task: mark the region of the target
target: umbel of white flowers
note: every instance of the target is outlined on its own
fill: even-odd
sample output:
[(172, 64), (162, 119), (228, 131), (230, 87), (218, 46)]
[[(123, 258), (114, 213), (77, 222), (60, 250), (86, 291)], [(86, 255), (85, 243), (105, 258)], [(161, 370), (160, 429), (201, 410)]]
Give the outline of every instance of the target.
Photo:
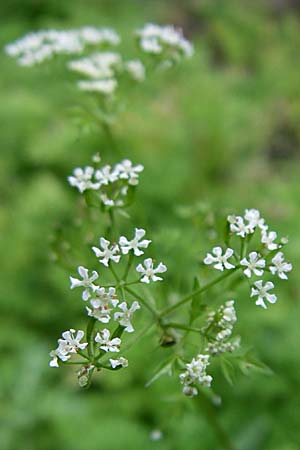
[(43, 30), (30, 33), (10, 44), (5, 47), (5, 51), (9, 56), (17, 58), (19, 64), (25, 66), (33, 66), (53, 57), (58, 54), (81, 54), (87, 46), (93, 46), (109, 44), (114, 46), (120, 44), (120, 37), (115, 31), (109, 28), (99, 28), (91, 26), (87, 26), (78, 29), (64, 30)]
[[(129, 306), (126, 301), (120, 302), (115, 286), (107, 287), (103, 287), (98, 284), (99, 275), (97, 271), (90, 271), (82, 266), (78, 266), (78, 273), (80, 278), (70, 276), (71, 289), (82, 288), (82, 299), (87, 302), (86, 311), (88, 316), (91, 317), (101, 324), (107, 324), (113, 321), (123, 328), (123, 332), (134, 333), (134, 328), (132, 324), (132, 319), (135, 312), (141, 308), (139, 304), (136, 300)], [(58, 361), (67, 362), (73, 354), (79, 354), (89, 345), (98, 345), (99, 351), (110, 352), (115, 353), (120, 351), (122, 341), (118, 336), (112, 337), (111, 332), (107, 327), (99, 330), (94, 338), (95, 344), (81, 343), (85, 333), (80, 329), (77, 333), (72, 329), (62, 335), (63, 339), (58, 339), (58, 347), (50, 353), (51, 358), (50, 367), (59, 367)], [(120, 237), (118, 243), (111, 244), (111, 242), (103, 237), (99, 238), (99, 248), (93, 245), (92, 250), (98, 259), (100, 264), (109, 269), (111, 264), (118, 264), (125, 258), (142, 256), (152, 241), (145, 238), (146, 232), (144, 229), (136, 228), (132, 239), (129, 239), (124, 236)], [(144, 267), (140, 263), (135, 270), (140, 274), (140, 282), (145, 283), (160, 281), (163, 279), (155, 274), (166, 272), (167, 268), (162, 262), (155, 268), (152, 258), (147, 258), (144, 262)], [(127, 367), (128, 362), (125, 358), (121, 357), (117, 359), (109, 359), (112, 369), (119, 367)], [(83, 384), (87, 374), (80, 373), (80, 383)]]
[[(256, 305), (267, 308), (266, 302), (273, 303), (277, 302), (277, 296), (268, 292), (274, 288), (274, 283), (268, 280), (265, 284), (263, 279), (253, 280), (253, 277), (261, 277), (270, 274), (284, 280), (288, 279), (288, 274), (292, 269), (292, 263), (285, 261), (283, 252), (279, 250), (288, 243), (287, 238), (282, 238), (280, 242), (276, 242), (278, 234), (274, 231), (268, 231), (269, 227), (257, 209), (246, 209), (243, 217), (239, 216), (231, 215), (227, 217), (230, 231), (230, 238), (237, 236), (242, 242), (242, 251), (239, 253), (231, 248), (223, 248), (219, 246), (213, 248), (211, 253), (207, 254), (204, 260), (204, 264), (211, 265), (216, 269), (221, 271), (242, 269), (245, 276), (252, 281), (251, 289), (251, 297), (257, 297), (256, 301)], [(251, 240), (255, 235), (259, 237), (259, 246), (246, 254), (244, 254), (251, 242)]]
[(113, 167), (106, 165), (99, 169), (89, 166), (74, 169), (73, 173), (74, 174), (68, 177), (68, 181), (71, 186), (75, 187), (82, 193), (88, 190), (92, 190), (97, 193), (100, 203), (109, 208), (116, 207), (124, 207), (129, 190), (132, 189), (139, 184), (139, 175), (144, 169), (143, 165), (139, 164), (134, 166), (132, 162), (128, 159), (125, 159)]

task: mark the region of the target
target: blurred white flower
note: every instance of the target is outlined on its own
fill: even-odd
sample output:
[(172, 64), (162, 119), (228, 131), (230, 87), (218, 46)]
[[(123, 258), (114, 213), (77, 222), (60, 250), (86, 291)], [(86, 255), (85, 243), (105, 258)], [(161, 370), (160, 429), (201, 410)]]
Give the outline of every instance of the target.
[(268, 233), (266, 231), (262, 231), (261, 237), (261, 241), (270, 251), (274, 250), (278, 248), (278, 244), (274, 243), (277, 237), (277, 233), (273, 231), (272, 231)]
[(101, 183), (97, 182), (92, 182), (92, 178), (94, 174), (94, 168), (89, 166), (84, 167), (86, 168), (75, 168), (73, 172), (73, 175), (68, 177), (69, 184), (74, 187), (77, 187), (81, 194), (82, 193), (88, 189), (95, 189), (93, 190), (99, 189)]
[(231, 248), (227, 248), (224, 254), (223, 255), (223, 251), (221, 247), (214, 247), (212, 250), (212, 254), (208, 253), (205, 259), (204, 258), (204, 263), (208, 265), (213, 264), (215, 269), (222, 271), (225, 269), (232, 269), (236, 267), (228, 261), (228, 260), (234, 253), (234, 252)]
[(83, 80), (78, 82), (78, 86), (80, 90), (94, 92), (99, 92), (103, 94), (104, 95), (109, 95), (113, 94), (117, 87), (117, 81), (114, 79), (105, 79), (101, 80)]
[(124, 368), (128, 367), (128, 361), (127, 359), (123, 357), (120, 357), (116, 359), (109, 359), (111, 366), (114, 369), (119, 366), (122, 366)]
[(125, 68), (133, 80), (140, 82), (144, 81), (145, 79), (145, 67), (140, 60), (132, 60), (125, 63)]
[(163, 280), (163, 278), (155, 275), (158, 273), (163, 273), (167, 271), (167, 267), (162, 263), (160, 262), (156, 268), (154, 268), (153, 260), (152, 258), (148, 258), (144, 260), (144, 265), (140, 264), (136, 267), (136, 271), (143, 275), (143, 276), (140, 281), (149, 284), (151, 280), (152, 281), (154, 282)]
[(133, 185), (137, 185), (139, 181), (139, 173), (143, 171), (144, 170), (144, 166), (140, 164), (135, 166), (134, 167), (132, 163), (130, 160), (126, 159), (121, 162), (121, 163), (117, 164), (115, 169), (118, 174), (119, 179), (123, 179), (128, 180), (128, 184)]

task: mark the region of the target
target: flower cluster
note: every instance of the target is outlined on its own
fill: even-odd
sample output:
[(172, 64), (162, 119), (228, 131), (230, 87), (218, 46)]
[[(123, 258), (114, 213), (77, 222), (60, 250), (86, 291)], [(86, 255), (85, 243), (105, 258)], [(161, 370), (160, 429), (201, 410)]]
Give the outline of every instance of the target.
[(183, 383), (183, 393), (190, 397), (196, 396), (198, 394), (198, 390), (195, 384), (198, 383), (203, 386), (210, 387), (212, 381), (212, 377), (206, 373), (206, 370), (209, 365), (209, 355), (198, 354), (191, 362), (186, 364), (185, 368), (185, 372), (181, 373), (179, 377), (182, 385)]
[(139, 164), (134, 166), (130, 160), (126, 159), (112, 167), (110, 165), (106, 165), (99, 169), (89, 166), (74, 169), (73, 175), (69, 176), (68, 179), (70, 185), (77, 188), (81, 194), (82, 193), (87, 190), (91, 190), (95, 191), (102, 205), (109, 208), (114, 207), (123, 207), (126, 205), (125, 201), (130, 189), (132, 190), (139, 182), (139, 175), (144, 169), (143, 165)]
[(237, 319), (234, 304), (234, 300), (228, 300), (225, 304), (220, 306), (217, 311), (213, 311), (208, 314), (205, 327), (202, 329), (208, 341), (208, 343), (205, 352), (214, 356), (226, 352), (232, 352), (239, 347), (239, 339), (230, 340), (234, 325)]
[[(145, 238), (146, 232), (142, 229), (136, 228), (132, 240), (124, 236), (119, 237), (118, 243), (112, 243), (103, 237), (99, 238), (99, 247), (93, 246), (92, 250), (101, 265), (109, 269), (114, 279), (108, 286), (101, 286), (98, 282), (100, 278), (97, 271), (92, 271), (82, 266), (77, 267), (79, 278), (70, 276), (71, 289), (82, 288), (82, 299), (87, 302), (86, 309), (87, 315), (92, 319), (92, 331), (87, 328), (87, 342), (81, 343), (81, 340), (84, 336), (84, 332), (80, 330), (76, 333), (73, 329), (62, 334), (63, 339), (59, 339), (57, 348), (50, 353), (52, 359), (50, 363), (50, 367), (59, 367), (58, 361), (66, 363), (75, 352), (88, 360), (88, 364), (83, 364), (78, 374), (79, 385), (84, 386), (95, 367), (104, 367), (112, 369), (127, 367), (128, 362), (124, 357), (114, 358), (109, 358), (109, 368), (98, 361), (107, 353), (119, 353), (122, 345), (121, 335), (125, 332), (130, 333), (134, 332), (132, 321), (134, 313), (141, 308), (139, 302), (135, 299), (130, 306), (125, 299), (125, 292), (127, 284), (127, 277), (133, 262), (133, 258), (142, 256), (152, 241)], [(138, 272), (139, 278), (128, 284), (155, 282), (163, 279), (155, 274), (164, 272), (168, 269), (160, 262), (156, 268), (151, 258), (147, 258), (144, 262), (144, 266), (139, 263), (134, 273)], [(112, 266), (120, 263), (123, 259), (127, 259), (127, 265), (125, 271), (125, 275), (121, 278)], [(111, 323), (116, 322), (116, 327), (113, 332), (106, 327)], [(87, 348), (88, 356), (82, 351)]]
[(173, 25), (161, 26), (151, 23), (147, 23), (143, 28), (136, 31), (136, 34), (138, 38), (139, 45), (143, 52), (157, 57), (159, 61), (164, 63), (164, 65), (169, 65), (178, 62), (183, 58), (187, 58), (193, 56), (193, 46), (188, 40), (184, 38), (181, 29), (176, 29)]
[(69, 69), (87, 77), (87, 80), (79, 80), (78, 85), (79, 89), (87, 91), (96, 91), (107, 96), (112, 95), (115, 91), (118, 85), (118, 81), (121, 76), (128, 75), (133, 81), (142, 82), (145, 78), (145, 68), (141, 61), (138, 60), (124, 61), (122, 57), (119, 53), (105, 51), (107, 52), (98, 52), (83, 58), (71, 61), (67, 64)]
[(51, 58), (55, 55), (60, 54), (81, 54), (87, 46), (93, 46), (101, 44), (118, 45), (120, 42), (120, 37), (115, 31), (109, 28), (98, 28), (90, 26), (86, 26), (78, 29), (64, 30), (43, 30), (36, 32), (32, 32), (5, 47), (6, 52), (9, 56), (17, 58), (19, 64), (25, 66), (33, 66)]
[[(220, 246), (212, 248), (212, 253), (208, 253), (204, 260), (205, 264), (209, 265), (213, 264), (214, 268), (221, 271), (228, 270), (234, 271), (240, 269), (248, 279), (252, 280), (253, 277), (261, 277), (268, 273), (277, 276), (283, 280), (288, 280), (288, 274), (292, 269), (292, 264), (285, 260), (283, 252), (281, 250), (284, 245), (288, 243), (287, 237), (276, 242), (278, 234), (274, 231), (270, 231), (268, 226), (257, 209), (246, 209), (243, 217), (241, 216), (230, 215), (227, 219), (229, 226), (229, 240), (234, 236), (238, 236), (241, 241), (241, 249), (239, 253), (231, 248), (226, 248), (225, 252)], [(268, 292), (274, 288), (274, 284), (271, 280), (264, 283), (262, 279), (254, 281), (251, 285), (251, 297), (257, 297), (256, 304), (266, 309), (266, 301), (270, 303), (275, 303), (277, 299), (276, 295)], [(252, 241), (256, 247), (247, 254), (248, 247)], [(235, 258), (234, 264), (228, 260), (231, 258)]]

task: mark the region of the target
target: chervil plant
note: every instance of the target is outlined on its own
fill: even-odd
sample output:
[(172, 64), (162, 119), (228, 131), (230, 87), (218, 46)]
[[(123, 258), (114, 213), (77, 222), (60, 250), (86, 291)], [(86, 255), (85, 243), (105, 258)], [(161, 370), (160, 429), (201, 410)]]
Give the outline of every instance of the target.
[[(176, 378), (178, 391), (190, 398), (207, 393), (214, 385), (214, 373), (220, 365), (226, 378), (231, 381), (230, 368), (235, 365), (244, 371), (250, 357), (242, 347), (240, 336), (235, 334), (239, 302), (248, 301), (265, 310), (277, 301), (275, 282), (286, 282), (293, 265), (286, 260), (283, 251), (288, 242), (287, 238), (279, 238), (276, 232), (271, 230), (257, 209), (246, 209), (243, 215), (230, 215), (224, 218), (224, 240), (212, 248), (198, 249), (201, 256), (200, 273), (195, 273), (194, 288), (189, 292), (177, 292), (173, 302), (154, 288), (161, 283), (169, 283), (170, 275), (159, 254), (151, 251), (151, 233), (129, 216), (128, 210), (135, 200), (140, 180), (148, 172), (140, 162), (132, 161), (125, 154), (116, 164), (109, 161), (103, 165), (100, 155), (95, 155), (91, 164), (71, 169), (68, 177), (69, 189), (75, 188), (88, 209), (99, 211), (108, 226), (90, 246), (90, 254), (94, 262), (87, 268), (83, 262), (70, 273), (70, 286), (77, 301), (82, 302), (82, 329), (64, 331), (58, 340), (56, 348), (50, 352), (52, 368), (70, 365), (78, 366), (77, 377), (80, 387), (89, 387), (96, 372), (124, 370), (131, 363), (126, 359), (127, 336), (135, 332), (137, 316), (143, 315), (157, 334), (161, 347), (173, 347), (173, 352), (160, 366), (148, 385), (165, 373)], [(193, 48), (180, 31), (171, 26), (148, 24), (134, 33), (137, 45), (138, 58), (128, 59), (122, 54), (106, 48), (120, 44), (120, 36), (114, 30), (89, 27), (66, 31), (49, 30), (30, 34), (6, 47), (7, 54), (16, 58), (19, 64), (29, 66), (39, 64), (60, 54), (72, 56), (66, 63), (66, 69), (81, 77), (77, 82), (79, 90), (91, 92), (99, 107), (96, 116), (90, 115), (91, 120), (98, 120), (107, 127), (117, 112), (119, 99), (116, 93), (126, 77), (135, 82), (145, 82), (151, 73), (171, 67), (193, 54)], [(246, 299), (227, 288), (229, 278), (241, 280), (248, 288)], [(202, 302), (201, 296), (217, 286), (222, 289), (222, 304), (215, 304), (212, 295), (208, 304)], [(128, 233), (119, 233), (118, 221), (125, 216), (131, 220)], [(196, 349), (190, 353), (190, 336), (196, 336)]]

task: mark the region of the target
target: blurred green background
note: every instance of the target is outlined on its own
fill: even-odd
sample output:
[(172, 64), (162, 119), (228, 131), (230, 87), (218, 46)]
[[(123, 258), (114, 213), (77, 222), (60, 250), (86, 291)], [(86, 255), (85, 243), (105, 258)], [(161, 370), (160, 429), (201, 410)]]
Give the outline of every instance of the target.
[[(249, 377), (239, 375), (232, 387), (216, 372), (214, 390), (222, 399), (222, 407), (217, 409), (217, 418), (240, 450), (300, 450), (299, 271), (300, 253), (299, 221), (300, 199), (299, 166), (300, 154), (300, 1), (195, 0), (175, 1), (100, 0), (72, 1), (44, 0), (10, 0), (1, 5), (0, 47), (30, 31), (42, 28), (69, 28), (89, 24), (116, 28), (123, 36), (125, 50), (132, 30), (146, 22), (171, 23), (181, 26), (197, 48), (193, 59), (143, 84), (133, 92), (113, 129), (123, 156), (144, 164), (136, 204), (132, 210), (133, 224), (145, 227), (155, 243), (155, 254), (169, 266), (169, 282), (162, 291), (171, 297), (175, 288), (183, 293), (190, 289), (200, 260), (218, 239), (211, 233), (215, 218), (227, 213), (241, 213), (246, 206), (260, 209), (272, 228), (291, 239), (286, 254), (295, 267), (289, 282), (277, 283), (278, 303), (265, 311), (255, 307), (246, 288), (237, 300), (238, 330), (245, 344), (251, 347), (275, 372), (271, 378), (255, 372)], [(181, 396), (177, 380), (163, 378), (146, 390), (144, 386), (159, 362), (168, 355), (169, 350), (160, 348), (155, 334), (144, 338), (128, 354), (131, 366), (125, 371), (98, 375), (90, 391), (82, 391), (76, 385), (72, 369), (48, 369), (48, 356), (62, 330), (83, 325), (84, 319), (79, 295), (69, 291), (68, 276), (82, 260), (70, 248), (76, 241), (77, 249), (88, 248), (91, 238), (84, 238), (77, 192), (67, 185), (66, 178), (76, 166), (89, 164), (92, 155), (100, 150), (104, 162), (117, 162), (103, 135), (97, 130), (88, 130), (75, 120), (72, 111), (82, 99), (57, 63), (30, 69), (20, 67), (1, 52), (1, 95), (0, 110), (1, 166), (1, 315), (0, 450), (146, 450), (219, 449), (218, 439), (195, 403)], [(105, 224), (91, 220), (94, 231), (92, 239), (100, 234)], [(149, 439), (152, 429), (162, 430), (163, 438), (156, 442)], [(125, 221), (121, 227), (130, 230), (133, 225)], [(64, 267), (56, 263), (57, 255), (61, 256)]]

